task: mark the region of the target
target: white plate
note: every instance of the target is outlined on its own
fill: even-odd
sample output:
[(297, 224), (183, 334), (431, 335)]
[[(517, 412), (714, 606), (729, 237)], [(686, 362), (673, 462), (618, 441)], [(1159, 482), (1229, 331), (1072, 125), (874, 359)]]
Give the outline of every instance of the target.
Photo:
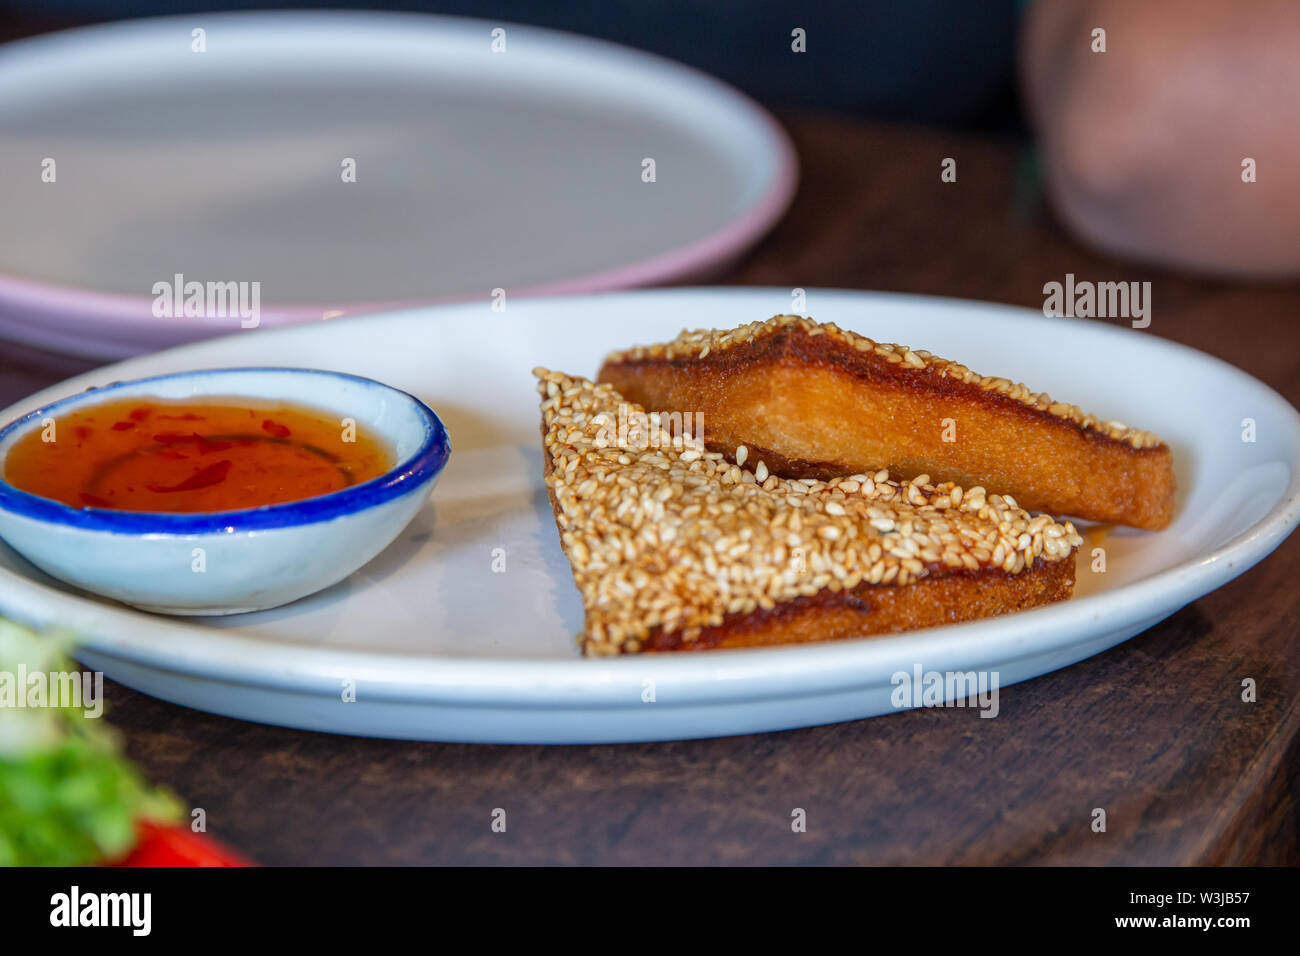
[[(453, 299), (486, 299), (499, 287), (507, 296), (604, 290), (699, 275), (733, 258), (775, 224), (793, 194), (797, 163), (785, 133), (749, 99), (711, 77), (661, 58), (600, 41), (501, 22), (398, 14), (280, 12), (190, 15), (89, 27), (9, 44), (0, 49), (0, 163), (5, 228), (0, 231), (0, 335), (84, 355), (120, 357), (234, 330), (238, 318), (186, 321), (152, 315), (157, 282), (259, 282), (262, 326)], [(342, 182), (346, 159), (355, 160), (356, 182)], [(655, 182), (642, 181), (646, 158), (655, 160)], [(53, 160), (54, 182), (41, 181), (46, 160)], [(504, 30), (504, 52), (492, 52), (497, 29)], [(203, 30), (204, 52), (194, 52), (194, 30)]]
[[(339, 586), (281, 609), (226, 618), (168, 620), (69, 592), (0, 547), (0, 607), (36, 625), (72, 625), (89, 639), (84, 662), (149, 694), (220, 714), (317, 730), (435, 740), (564, 743), (685, 738), (777, 730), (890, 712), (895, 672), (995, 670), (1003, 686), (1067, 665), (1125, 640), (1253, 565), (1279, 545), (1296, 523), (1300, 486), (1300, 415), (1275, 392), (1224, 362), (1136, 331), (989, 304), (857, 292), (809, 291), (808, 312), (821, 320), (958, 359), (979, 371), (1014, 377), (1106, 417), (1153, 429), (1172, 443), (1180, 486), (1178, 520), (1162, 534), (1117, 529), (1105, 541), (1107, 572), (1095, 574), (1081, 557), (1076, 599), (1030, 612), (902, 635), (789, 648), (582, 660), (574, 646), (582, 611), (543, 487), (534, 365), (591, 375), (611, 348), (672, 337), (682, 326), (729, 327), (790, 309), (789, 290), (678, 290), (512, 302), (504, 314), (467, 304), (232, 336), (126, 362), (70, 380), (0, 413), (5, 420), (92, 384), (180, 370), (248, 364), (318, 366), (372, 377), (424, 398), (447, 423), (455, 450), (430, 503), (386, 552)], [(1242, 419), (1254, 419), (1256, 442), (1242, 442)], [(357, 702), (343, 703), (341, 687), (356, 680)], [(642, 701), (647, 681), (654, 681), (654, 703)], [(505, 572), (493, 573), (494, 558), (503, 555)]]

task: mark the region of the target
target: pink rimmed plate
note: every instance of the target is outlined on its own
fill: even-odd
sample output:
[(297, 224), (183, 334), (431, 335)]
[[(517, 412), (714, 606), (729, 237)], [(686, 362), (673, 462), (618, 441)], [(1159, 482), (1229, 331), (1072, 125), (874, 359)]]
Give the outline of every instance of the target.
[[(0, 337), (89, 357), (120, 357), (228, 332), (253, 322), (262, 328), (432, 302), (600, 291), (702, 275), (736, 257), (774, 224), (791, 199), (797, 176), (795, 155), (782, 129), (752, 101), (712, 77), (660, 58), (605, 42), (513, 24), (445, 17), (336, 11), (190, 15), (89, 27), (20, 41), (0, 47), (0, 180), (6, 184), (0, 247)], [(162, 303), (187, 297), (188, 283), (242, 283), (244, 311), (235, 315), (169, 316)], [(211, 298), (213, 314), (227, 301), (222, 291)]]

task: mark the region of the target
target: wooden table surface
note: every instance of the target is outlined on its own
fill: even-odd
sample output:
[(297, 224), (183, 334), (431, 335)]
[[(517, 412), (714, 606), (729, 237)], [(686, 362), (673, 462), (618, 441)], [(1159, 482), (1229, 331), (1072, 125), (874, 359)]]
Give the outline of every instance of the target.
[[(1003, 690), (999, 719), (982, 721), (973, 709), (930, 709), (805, 730), (694, 742), (572, 747), (443, 745), (350, 738), (257, 725), (186, 710), (109, 683), (108, 712), (146, 772), (206, 811), (210, 832), (267, 864), (1133, 863), (1148, 864), (1291, 862), (1299, 861), (1300, 599), (1297, 534), (1255, 569), (1121, 646), (1064, 670)], [(1014, 142), (784, 113), (802, 159), (802, 187), (785, 221), (720, 283), (881, 289), (993, 300), (1041, 308), (1043, 284), (1072, 272), (1081, 279), (1152, 281), (1151, 334), (1190, 344), (1240, 366), (1300, 405), (1300, 287), (1191, 278), (1105, 258), (1072, 242), (1024, 187), (1024, 149)], [(0, 405), (88, 367), (82, 363), (0, 344)], [(939, 182), (940, 159), (958, 158), (958, 183)], [(1240, 701), (1243, 677), (1257, 680), (1258, 702)], [(1090, 830), (1094, 807), (1107, 808), (1107, 833)], [(791, 810), (807, 811), (807, 833), (791, 832)], [(508, 832), (491, 832), (492, 811), (507, 810)]]

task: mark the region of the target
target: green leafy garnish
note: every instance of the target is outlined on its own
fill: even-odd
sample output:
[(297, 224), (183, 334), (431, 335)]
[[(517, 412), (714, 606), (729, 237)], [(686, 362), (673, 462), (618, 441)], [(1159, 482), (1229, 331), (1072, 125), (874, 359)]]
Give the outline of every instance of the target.
[[(134, 846), (139, 821), (170, 823), (184, 815), (180, 802), (169, 792), (150, 786), (120, 751), (118, 737), (102, 718), (86, 716), (84, 709), (55, 699), (40, 707), (19, 707), (0, 695), (0, 866), (87, 865), (122, 857)], [(0, 618), (0, 683), (8, 677), (8, 689), (25, 692), (15, 684), (23, 668), (27, 674), (78, 671), (66, 655), (69, 639), (54, 635), (41, 636)]]

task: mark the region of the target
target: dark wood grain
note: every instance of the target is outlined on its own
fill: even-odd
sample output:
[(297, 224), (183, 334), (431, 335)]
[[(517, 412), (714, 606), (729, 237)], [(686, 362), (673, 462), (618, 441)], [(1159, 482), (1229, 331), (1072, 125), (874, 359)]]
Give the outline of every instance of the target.
[[(190, 711), (110, 685), (110, 715), (145, 771), (206, 811), (211, 832), (268, 864), (591, 863), (960, 863), (1294, 863), (1299, 861), (1300, 591), (1296, 584), (1299, 535), (1250, 572), (1130, 641), (1071, 668), (1003, 690), (1000, 717), (982, 721), (972, 709), (925, 710), (806, 730), (707, 741), (566, 748), (442, 745), (346, 738), (249, 724)], [(785, 117), (803, 161), (803, 183), (790, 213), (770, 237), (721, 281), (796, 287), (839, 286), (961, 296), (1041, 307), (1043, 283), (1073, 271), (1079, 278), (1152, 280), (1154, 322), (1145, 332), (1190, 344), (1236, 364), (1300, 404), (1300, 287), (1205, 280), (1133, 266), (1091, 253), (1068, 239), (1036, 202), (1018, 143), (802, 115)], [(2, 346), (0, 400), (5, 403), (75, 371), (67, 361)], [(958, 159), (958, 183), (939, 182), (940, 159)], [(1248, 705), (1239, 698), (1242, 677), (1256, 679), (1260, 699)], [(1089, 826), (1095, 806), (1108, 810), (1108, 832), (1095, 834)], [(491, 814), (498, 806), (508, 811), (508, 832), (491, 833)], [(791, 833), (791, 809), (807, 810), (808, 832)]]

